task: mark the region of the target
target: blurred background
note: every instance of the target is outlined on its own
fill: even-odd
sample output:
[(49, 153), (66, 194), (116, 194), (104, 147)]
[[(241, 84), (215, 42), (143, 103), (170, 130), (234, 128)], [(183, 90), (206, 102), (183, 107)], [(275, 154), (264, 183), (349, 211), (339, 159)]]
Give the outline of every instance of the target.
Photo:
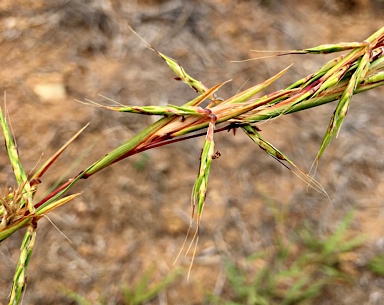
[[(354, 97), (348, 115), (338, 138), (331, 143), (320, 162), (315, 176), (328, 193), (330, 199), (312, 189), (260, 149), (241, 132), (216, 134), (216, 146), (222, 157), (213, 161), (206, 204), (202, 218), (200, 238), (189, 282), (187, 276), (192, 254), (183, 255), (173, 264), (187, 233), (191, 211), (190, 197), (198, 168), (203, 139), (195, 139), (156, 149), (131, 157), (78, 184), (71, 192), (84, 192), (79, 198), (57, 209), (39, 222), (35, 247), (29, 267), (23, 304), (224, 304), (231, 301), (235, 304), (384, 304), (383, 254), (384, 250), (384, 189), (383, 88), (378, 88)], [(42, 163), (84, 125), (91, 124), (46, 175), (37, 196), (42, 196), (61, 181), (65, 181), (125, 141), (158, 118), (117, 113), (78, 103), (88, 99), (104, 104), (112, 104), (107, 98), (126, 105), (182, 105), (197, 95), (189, 87), (174, 80), (174, 76), (164, 62), (130, 31), (130, 25), (155, 48), (178, 61), (188, 73), (210, 87), (232, 78), (217, 94), (224, 99), (266, 79), (293, 63), (289, 71), (263, 93), (276, 91), (313, 72), (335, 55), (298, 55), (237, 63), (231, 62), (265, 55), (250, 50), (286, 50), (306, 48), (326, 43), (361, 41), (383, 26), (384, 2), (379, 0), (324, 0), (316, 1), (238, 0), (96, 0), (14, 1), (3, 0), (0, 4), (0, 89), (7, 94), (0, 104), (7, 107), (23, 165), (29, 170)], [(295, 162), (303, 171), (309, 171), (335, 107), (334, 103), (260, 124), (261, 134)], [(0, 303), (6, 304), (24, 232), (19, 231), (0, 245)], [(4, 146), (1, 146), (0, 181), (3, 189), (15, 184)], [(362, 243), (353, 242), (362, 235)]]

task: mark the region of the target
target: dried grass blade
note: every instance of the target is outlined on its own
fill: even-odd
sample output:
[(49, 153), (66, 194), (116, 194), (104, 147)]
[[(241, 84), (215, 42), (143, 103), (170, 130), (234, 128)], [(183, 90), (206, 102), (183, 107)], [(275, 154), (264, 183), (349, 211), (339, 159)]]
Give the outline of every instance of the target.
[(219, 89), (224, 85), (231, 81), (232, 80), (227, 80), (229, 81), (225, 81), (207, 90), (199, 92), (202, 94), (193, 100), (189, 102), (182, 106), (197, 106), (207, 99), (213, 96), (218, 89)]
[(288, 69), (293, 65), (290, 65), (276, 74), (270, 78), (261, 83), (254, 86), (248, 89), (243, 91), (221, 103), (221, 105), (242, 103), (250, 99), (250, 98), (264, 89), (274, 82), (288, 71)]
[(50, 158), (37, 170), (31, 178), (31, 180), (41, 178), (44, 174), (57, 159), (65, 150), (89, 125), (89, 123), (81, 129), (70, 139)]
[(42, 206), (39, 207), (36, 211), (34, 215), (38, 216), (36, 217), (41, 217), (48, 213), (54, 209), (66, 203), (80, 195), (81, 195), (81, 193), (77, 193), (75, 194), (74, 194), (61, 198), (60, 199), (49, 203), (49, 204)]

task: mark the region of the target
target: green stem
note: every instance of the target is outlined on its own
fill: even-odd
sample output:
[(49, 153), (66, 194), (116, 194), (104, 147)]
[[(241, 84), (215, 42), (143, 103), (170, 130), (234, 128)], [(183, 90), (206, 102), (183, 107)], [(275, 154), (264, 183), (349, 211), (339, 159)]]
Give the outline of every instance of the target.
[(14, 277), (13, 284), (10, 295), (9, 305), (16, 305), (18, 304), (26, 285), (26, 273), (28, 264), (31, 256), (35, 241), (36, 237), (36, 229), (37, 223), (32, 222), (25, 234), (21, 247), (21, 253), (19, 259)]

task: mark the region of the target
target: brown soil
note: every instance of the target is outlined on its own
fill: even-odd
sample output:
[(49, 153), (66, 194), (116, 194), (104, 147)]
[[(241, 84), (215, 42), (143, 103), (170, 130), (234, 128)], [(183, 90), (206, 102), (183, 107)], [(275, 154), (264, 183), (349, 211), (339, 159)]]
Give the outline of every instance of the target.
[[(227, 284), (219, 285), (225, 275), (224, 263), (229, 257), (239, 263), (253, 253), (274, 245), (271, 237), (277, 228), (270, 209), (271, 202), (287, 214), (287, 226), (292, 228), (304, 220), (310, 221), (322, 235), (332, 231), (352, 208), (357, 211), (350, 234), (366, 234), (366, 246), (344, 260), (356, 280), (354, 285), (333, 287), (322, 294), (315, 304), (384, 304), (384, 279), (375, 278), (364, 266), (371, 256), (384, 251), (383, 158), (384, 145), (382, 121), (384, 112), (382, 87), (355, 97), (338, 139), (332, 142), (320, 163), (316, 177), (327, 191), (332, 201), (313, 191), (239, 132), (234, 137), (231, 133), (217, 134), (216, 145), (222, 156), (213, 163), (197, 254), (189, 282), (185, 279), (191, 257), (183, 257), (173, 265), (188, 228), (190, 212), (190, 196), (198, 166), (202, 138), (152, 150), (123, 161), (80, 183), (72, 192), (84, 191), (81, 197), (51, 213), (39, 222), (37, 240), (28, 271), (28, 282), (23, 304), (73, 304), (64, 291), (72, 290), (94, 303), (104, 298), (106, 304), (122, 304), (121, 286), (134, 284), (150, 266), (155, 265), (154, 280), (159, 280), (179, 266), (184, 272), (177, 282), (149, 304), (203, 304), (207, 294), (227, 295)], [(378, 0), (296, 1), (172, 0), (168, 1), (142, 0), (103, 0), (10, 1), (2, 0), (0, 6), (0, 27), (1, 89), (6, 92), (7, 107), (23, 164), (28, 171), (40, 164), (86, 123), (92, 123), (45, 177), (40, 192), (41, 197), (59, 179), (66, 180), (128, 139), (153, 121), (152, 117), (116, 113), (80, 104), (86, 98), (103, 103), (109, 103), (100, 94), (123, 104), (143, 105), (182, 104), (196, 95), (186, 86), (173, 80), (172, 73), (161, 59), (148, 49), (129, 29), (129, 25), (160, 51), (178, 60), (189, 73), (209, 86), (232, 79), (218, 94), (224, 99), (241, 89), (262, 81), (294, 62), (289, 72), (268, 90), (277, 90), (316, 70), (330, 56), (295, 56), (239, 63), (229, 62), (256, 56), (250, 50), (284, 50), (310, 47), (325, 43), (362, 40), (382, 26), (383, 8)], [(335, 105), (328, 105), (261, 124), (262, 135), (294, 160), (306, 171), (310, 168)], [(24, 232), (17, 232), (0, 245), (0, 303), (6, 304)], [(2, 146), (0, 181), (3, 188), (14, 184), (13, 174)]]

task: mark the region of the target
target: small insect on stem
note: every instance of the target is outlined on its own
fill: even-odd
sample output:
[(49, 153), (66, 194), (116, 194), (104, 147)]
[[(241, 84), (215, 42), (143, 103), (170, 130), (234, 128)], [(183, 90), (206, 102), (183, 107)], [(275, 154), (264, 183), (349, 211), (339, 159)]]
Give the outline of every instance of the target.
[(220, 151), (216, 151), (214, 155), (213, 154), (212, 159), (217, 159), (221, 157), (221, 152)]
[(260, 131), (262, 131), (257, 125), (253, 124), (252, 125), (252, 126), (255, 130), (259, 132)]
[(226, 127), (228, 132), (232, 131), (234, 136), (236, 135), (237, 129), (237, 128), (241, 127), (241, 125), (236, 123), (231, 123)]
[(38, 178), (34, 179), (33, 179), (29, 181), (31, 187), (34, 186), (41, 184), (41, 180)]

